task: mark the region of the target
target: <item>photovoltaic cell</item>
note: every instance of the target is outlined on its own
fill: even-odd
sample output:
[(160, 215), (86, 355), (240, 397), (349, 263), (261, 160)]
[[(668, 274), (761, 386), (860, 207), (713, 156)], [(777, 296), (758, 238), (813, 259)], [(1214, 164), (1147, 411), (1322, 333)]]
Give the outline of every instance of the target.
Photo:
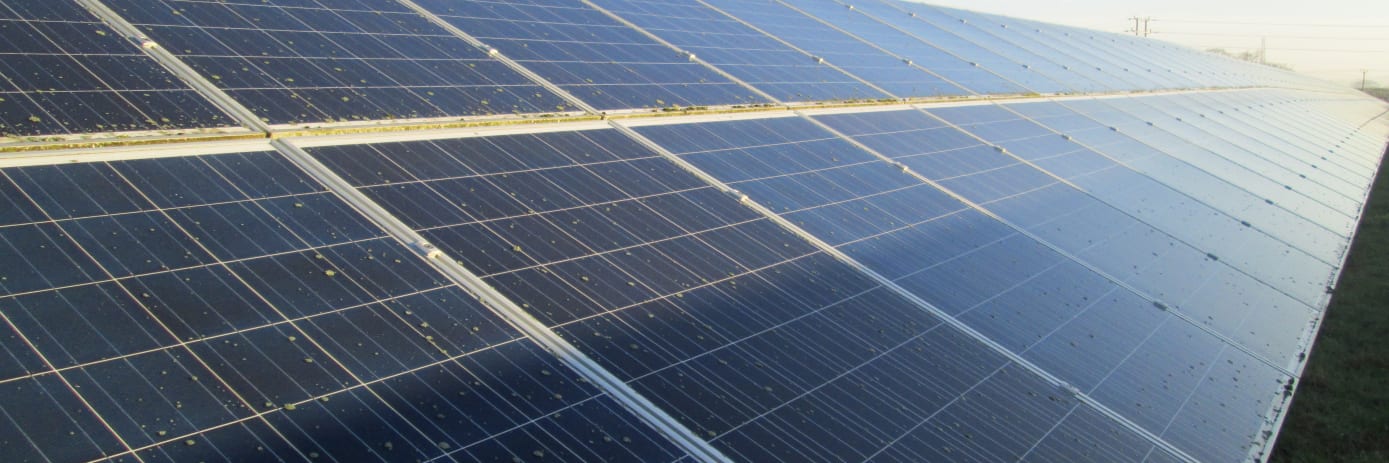
[(114, 0), (108, 5), (258, 116), (271, 124), (289, 124), (394, 119), (503, 115), (519, 113), (546, 113), (571, 110), (556, 96), (404, 6), (390, 0), (308, 1), (289, 2), (237, 1), (209, 2), (181, 0), (138, 1)]
[(1107, 418), (857, 271), (826, 254), (613, 130), (584, 131), (320, 148), (311, 153), (642, 394), (737, 461), (925, 460), (944, 457), (983, 461), (1033, 459), (1062, 455), (1074, 460), (1138, 461), (1154, 447), (1134, 434), (1117, 439), (1128, 444), (1110, 447), (1074, 430), (1114, 426)]
[[(1327, 193), (1324, 188), (1312, 185), (1283, 168), (1261, 159), (1244, 149), (1219, 140), (1195, 127), (1189, 127), (1176, 122), (1148, 125), (1149, 119), (1128, 111), (1139, 111), (1138, 107), (1130, 107), (1126, 110), (1101, 102), (1067, 102), (1065, 105), (1146, 144), (1163, 147), (1163, 151), (1183, 163), (1209, 173), (1277, 205), (1310, 219), (1336, 233), (1346, 235), (1353, 229), (1354, 217), (1349, 211), (1355, 202), (1336, 194), (1315, 194), (1314, 192)], [(1293, 182), (1306, 187), (1293, 189)]]
[[(644, 127), (639, 130), (699, 167), (760, 202), (1011, 351), (1061, 378), (1154, 434), (1168, 439), (1186, 452), (1224, 458), (1245, 452), (1259, 431), (1283, 374), (1080, 265), (964, 204), (801, 118), (777, 118), (749, 121)], [(1273, 387), (1236, 381), (1207, 368), (1218, 363), (1238, 365), (1242, 372), (1268, 380)], [(1192, 393), (1226, 397), (1226, 409), (1218, 411), (1186, 401)], [(1135, 386), (1165, 381), (1163, 391)], [(1216, 436), (1206, 442), (1192, 436)], [(873, 113), (900, 119), (895, 113)]]
[(1166, 154), (1164, 149), (1138, 141), (1125, 132), (1115, 131), (1091, 118), (1056, 103), (1028, 103), (1008, 106), (1013, 110), (1121, 163), (1126, 167), (1194, 198), (1231, 216), (1249, 223), (1251, 227), (1317, 256), (1332, 259), (1343, 254), (1348, 237), (1323, 226), (1309, 217), (1304, 217), (1282, 206), (1268, 203), (1261, 197)]
[(709, 63), (783, 102), (796, 102), (890, 97), (840, 71), (814, 62), (811, 56), (788, 46), (717, 11), (695, 2), (667, 0), (594, 0), (593, 2)]
[[(1314, 169), (1325, 169), (1362, 187), (1372, 180), (1378, 163), (1364, 157), (1365, 150), (1356, 150), (1356, 156), (1349, 156), (1334, 149), (1347, 135), (1355, 132), (1358, 127), (1320, 117), (1303, 103), (1274, 92), (1253, 92), (1240, 95), (1183, 96), (1180, 100), (1209, 116), (1210, 111), (1241, 106), (1241, 111), (1219, 117), (1221, 121), (1243, 127), (1249, 133), (1261, 137), (1262, 141), (1274, 144)], [(1297, 110), (1309, 116), (1299, 123), (1287, 117), (1285, 111)], [(1357, 188), (1357, 192), (1363, 193), (1364, 188)]]
[(0, 457), (7, 461), (88, 461), (98, 459), (158, 461), (243, 460), (506, 460), (539, 456), (576, 461), (676, 461), (683, 453), (528, 337), (515, 330), (274, 152), (247, 153), (0, 169), (6, 212), (0, 225), (0, 310), (3, 320), (0, 409), (6, 441), (0, 444)]
[[(1004, 148), (1013, 157), (1068, 182), (1098, 201), (1154, 228), (1197, 250), (1220, 257), (1221, 261), (1313, 307), (1324, 295), (1340, 253), (1315, 254), (1243, 225), (1244, 219), (1224, 214), (1210, 206), (1125, 167), (1111, 159), (1000, 107), (932, 110), (935, 114), (997, 146)], [(968, 122), (981, 116), (991, 120), (985, 122)]]
[(739, 85), (676, 50), (654, 40), (579, 1), (571, 0), (553, 0), (517, 2), (425, 0), (419, 3), (437, 15), (517, 61), (593, 106), (602, 109), (655, 108), (768, 103), (766, 99)]
[[(1284, 132), (1273, 133), (1269, 128), (1251, 124), (1250, 118), (1257, 107), (1250, 104), (1224, 105), (1212, 108), (1204, 108), (1190, 98), (1176, 96), (1165, 101), (1134, 101), (1148, 104), (1164, 113), (1169, 118), (1183, 122), (1198, 119), (1205, 115), (1207, 130), (1220, 135), (1224, 138), (1247, 149), (1256, 151), (1269, 161), (1281, 165), (1308, 183), (1323, 187), (1354, 201), (1347, 211), (1353, 214), (1359, 207), (1366, 194), (1373, 171), (1355, 171), (1342, 166), (1336, 161), (1320, 159), (1323, 150), (1297, 145), (1292, 142), (1292, 137)], [(1211, 110), (1214, 114), (1206, 115)]]
[(143, 53), (137, 45), (102, 23), (72, 2), (28, 2), (2, 1), (0, 5), (0, 135), (13, 136), (54, 135), (107, 132), (209, 128), (235, 125), (225, 115)]
[(1029, 67), (1024, 67), (1028, 63), (1015, 61), (1015, 57), (1006, 57), (996, 50), (997, 44), (974, 41), (973, 37), (961, 35), (918, 18), (917, 8), (923, 5), (869, 1), (855, 3), (854, 8), (873, 18), (955, 55), (965, 57), (971, 64), (1005, 78), (1032, 92), (1039, 93), (1059, 93), (1069, 91), (1073, 83), (1062, 83)]
[[(1297, 345), (1315, 312), (1310, 305), (1235, 268), (1212, 252), (1208, 255), (1116, 209), (1007, 154), (979, 143), (944, 152), (923, 149), (919, 141), (933, 138), (939, 133), (956, 130), (926, 116), (901, 112), (824, 117), (819, 119), (852, 135), (857, 140), (994, 213), (1064, 251), (1176, 309), (1277, 364), (1284, 364), (1296, 357)], [(888, 133), (873, 127), (874, 121), (892, 117), (902, 124), (916, 123), (918, 130)], [(936, 164), (947, 164), (949, 169), (938, 169)]]
[(709, 4), (732, 16), (815, 56), (898, 97), (924, 97), (968, 94), (968, 91), (935, 75), (906, 64), (903, 58), (893, 56), (870, 44), (842, 32), (775, 1), (742, 1), (704, 0)]
[(1076, 69), (1054, 62), (1045, 54), (1040, 54), (1032, 49), (1024, 48), (1000, 38), (983, 29), (984, 25), (978, 25), (950, 16), (953, 10), (924, 5), (920, 6), (889, 0), (882, 0), (899, 8), (910, 11), (915, 14), (911, 19), (926, 23), (947, 33), (961, 37), (1021, 65), (1024, 69), (1036, 72), (1064, 85), (1071, 92), (1091, 92), (1106, 91), (1112, 88), (1109, 81), (1113, 78), (1097, 76), (1099, 70), (1086, 70)]
[(881, 47), (900, 60), (905, 60), (957, 85), (978, 94), (1003, 94), (1026, 93), (1025, 89), (987, 70), (972, 65), (962, 57), (949, 54), (920, 37), (913, 36), (839, 3), (816, 1), (790, 1), (786, 3), (810, 15), (877, 47)]
[[(1140, 38), (893, 0), (345, 0), (113, 0), (47, 3), (0, 0), (0, 138), (39, 147), (89, 138), (235, 132), (226, 95), (271, 126), (276, 144), (253, 141), (53, 152), (0, 159), (0, 461), (707, 461), (705, 442), (732, 461), (1242, 461), (1268, 452), (1384, 154), (1385, 104), (1304, 76)], [(590, 122), (461, 133), (313, 137), (307, 155), (285, 134), (315, 135), (350, 125), (396, 121), (400, 129), (574, 113), (571, 95), (602, 111), (667, 112), (705, 106), (758, 107), (899, 98), (1157, 90), (1167, 94), (881, 107)]]
[(1139, 65), (1126, 59), (1105, 54), (1106, 46), (1096, 46), (1098, 41), (1107, 41), (1112, 44), (1118, 41), (1116, 35), (1103, 34), (1099, 35), (1091, 34), (1086, 35), (1082, 46), (1075, 46), (1067, 40), (1036, 40), (1042, 29), (1031, 24), (996, 16), (955, 9), (936, 8), (946, 17), (966, 22), (987, 34), (1005, 42), (1009, 47), (1028, 51), (1051, 63), (1060, 66), (1061, 70), (1073, 72), (1099, 84), (1100, 88), (1108, 90), (1121, 89), (1136, 90), (1141, 89), (1174, 88), (1173, 85), (1161, 86), (1140, 74), (1133, 72)]

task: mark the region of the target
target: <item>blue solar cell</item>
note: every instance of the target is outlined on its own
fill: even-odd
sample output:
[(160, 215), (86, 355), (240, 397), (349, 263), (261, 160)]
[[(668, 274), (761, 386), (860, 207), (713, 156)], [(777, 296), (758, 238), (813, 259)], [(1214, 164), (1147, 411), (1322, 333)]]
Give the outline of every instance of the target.
[[(1273, 393), (1268, 389), (1221, 383), (1222, 393), (1241, 398), (1236, 405), (1244, 418), (1234, 418), (1202, 408), (1184, 406), (1183, 400), (1207, 382), (1223, 382), (1202, 368), (1225, 359), (1273, 379), (1282, 378), (1277, 370), (1242, 352), (1065, 256), (950, 197), (931, 186), (797, 117), (747, 121), (641, 127), (639, 131), (742, 192), (1013, 352), (1077, 387), (1158, 436), (1178, 435), (1171, 422), (1197, 427), (1218, 422), (1225, 446), (1174, 439), (1172, 443), (1189, 452), (1242, 450), (1241, 443), (1255, 441)], [(896, 132), (903, 120), (927, 119), (921, 113), (884, 112), (822, 117), (827, 123), (855, 128), (883, 127), (884, 135), (863, 134), (861, 140), (870, 145), (915, 132)], [(1031, 181), (1044, 184), (1052, 178), (1020, 171), (963, 193), (1010, 195), (1013, 188), (1027, 191)], [(952, 156), (965, 160), (1003, 156), (992, 149), (962, 150), (922, 156)], [(757, 144), (721, 138), (724, 133), (762, 134)], [(977, 164), (921, 164), (900, 157), (913, 169), (928, 175), (934, 165), (960, 166)], [(1170, 389), (1150, 392), (1133, 385), (1165, 379)], [(1010, 162), (995, 160), (978, 168), (987, 172), (1005, 172)], [(953, 131), (940, 123), (924, 122), (924, 134)], [(907, 137), (909, 142), (898, 145), (919, 147), (925, 136)], [(1085, 210), (1067, 219), (1090, 223)], [(1051, 208), (1036, 207), (1049, 215)]]
[[(748, 209), (613, 130), (586, 131), (311, 149), (313, 155), (354, 181), (356, 187), (399, 216), (494, 287), (723, 452), (736, 460), (773, 461), (925, 457), (942, 450), (931, 442), (951, 441), (955, 452), (1014, 459), (1036, 446), (1087, 461), (1089, 453), (1053, 441), (1052, 427), (1093, 427), (1096, 414), (987, 347)], [(418, 162), (460, 164), (475, 172), (465, 191), (447, 174), (388, 181), (391, 173), (374, 180), (354, 165), (397, 164), (393, 172), (424, 171), (394, 158), (397, 151)], [(381, 195), (401, 182), (411, 185), (409, 194)], [(419, 199), (450, 211), (433, 211), (408, 204)], [(1105, 454), (1137, 460), (1151, 445), (1139, 451)], [(581, 189), (606, 184), (606, 194), (594, 197)], [(1020, 426), (999, 427), (1001, 414)], [(970, 438), (1003, 435), (1005, 443)], [(422, 161), (421, 152), (433, 151), (433, 160)]]
[(836, 69), (815, 63), (810, 55), (790, 47), (769, 36), (701, 4), (684, 1), (658, 0), (597, 0), (593, 2), (709, 63), (783, 102), (797, 102), (870, 98), (875, 99), (889, 96)]
[[(930, 139), (931, 130), (908, 132), (879, 137), (863, 137), (859, 139), (947, 187), (1114, 276), (1192, 315), (1220, 332), (1281, 363), (1295, 356), (1297, 343), (1313, 310), (1311, 303), (1299, 300), (1273, 285), (1281, 282), (1264, 282), (1222, 261), (1217, 251), (1200, 251), (1001, 152), (982, 146), (969, 150), (941, 153), (925, 152), (911, 149), (912, 143), (880, 144), (877, 138)], [(966, 156), (981, 161), (969, 161), (976, 166), (974, 173), (961, 176), (958, 172), (936, 173), (922, 160), (940, 156)], [(1252, 307), (1233, 309), (1231, 298), (1259, 301), (1256, 317)], [(894, 147), (907, 147), (906, 151), (889, 152)]]
[(0, 271), (0, 314), (5, 322), (0, 344), (5, 352), (0, 407), (11, 442), (0, 447), (0, 458), (78, 460), (139, 457), (146, 460), (212, 459), (509, 459), (538, 452), (577, 460), (676, 461), (685, 454), (538, 344), (512, 327), (274, 152), (244, 153), (0, 169), (7, 204), (24, 205), (0, 223), (0, 251), (9, 270)]
[[(1099, 106), (1067, 101), (1067, 106), (1148, 145), (1161, 147), (1162, 151), (1180, 163), (1198, 169), (1313, 221), (1338, 234), (1348, 235), (1353, 226), (1353, 217), (1345, 211), (1352, 210), (1354, 201), (1341, 197), (1339, 203), (1335, 200), (1339, 195), (1314, 195), (1311, 191), (1289, 188), (1295, 176), (1281, 167), (1256, 158), (1247, 151), (1216, 139), (1199, 129), (1175, 123), (1148, 126), (1147, 119), (1106, 104)], [(1315, 191), (1320, 189), (1310, 184), (1307, 189)], [(1297, 183), (1305, 183), (1303, 179), (1297, 178)]]
[(0, 70), (0, 136), (23, 136), (147, 130), (198, 129), (235, 125), (223, 113), (140, 51), (139, 47), (72, 2), (32, 3), (34, 2), (0, 2), (0, 42), (5, 44)]
[(971, 64), (1007, 79), (1034, 93), (1057, 93), (1071, 91), (1078, 82), (1065, 81), (1061, 76), (1049, 75), (1029, 66), (1035, 59), (1034, 55), (1004, 49), (995, 41), (984, 40), (969, 25), (933, 24), (922, 17), (930, 8), (923, 5), (894, 2), (869, 1), (855, 3), (855, 9), (954, 55), (965, 57)]
[(993, 117), (1005, 119), (982, 123), (966, 122), (979, 117), (966, 115), (983, 109), (994, 113), (1002, 108), (945, 108), (931, 112), (992, 143), (1007, 149), (1011, 156), (1070, 183), (1102, 203), (1153, 227), (1193, 248), (1219, 256), (1223, 262), (1313, 306), (1323, 297), (1339, 253), (1315, 254), (1244, 226), (1244, 218), (1226, 214), (1183, 193), (1172, 189), (1018, 115), (1011, 113), (1000, 113)]
[(879, 47), (901, 60), (905, 60), (963, 88), (979, 94), (1003, 94), (1026, 93), (1024, 88), (984, 69), (971, 65), (966, 57), (953, 55), (946, 51), (935, 47), (923, 38), (911, 35), (897, 28), (869, 16), (856, 9), (849, 9), (844, 4), (818, 1), (792, 1), (786, 3), (814, 17), (848, 33), (874, 46)]
[(659, 108), (719, 105), (763, 104), (769, 101), (681, 53), (636, 31), (579, 1), (557, 0), (521, 3), (501, 3), (486, 1), (457, 2), (430, 0), (419, 3), (440, 17), (512, 58), (598, 109)]
[(941, 21), (951, 20), (966, 23), (991, 38), (1002, 42), (1004, 47), (1029, 52), (1037, 56), (1043, 64), (1043, 69), (1049, 69), (1053, 75), (1073, 74), (1070, 78), (1062, 77), (1065, 81), (1079, 81), (1076, 76), (1095, 83), (1085, 90), (1113, 91), (1119, 89), (1137, 90), (1142, 89), (1171, 88), (1176, 86), (1161, 86), (1132, 70), (1139, 65), (1124, 58), (1118, 58), (1100, 51), (1107, 48), (1103, 42), (1117, 43), (1118, 39), (1108, 34), (1087, 34), (1076, 39), (1084, 41), (1078, 46), (1063, 39), (1037, 40), (1041, 28), (1002, 17), (946, 8), (935, 8), (941, 15)]
[(157, 2), (113, 1), (110, 6), (262, 119), (273, 124), (542, 113), (571, 110), (560, 99), (463, 40), (396, 2), (381, 0), (355, 0), (348, 2), (202, 2), (179, 0), (161, 0)]
[(813, 55), (897, 97), (924, 97), (958, 95), (969, 93), (965, 89), (936, 75), (903, 63), (904, 58), (889, 54), (869, 43), (838, 30), (777, 2), (759, 2), (710, 0), (706, 3), (748, 24)]

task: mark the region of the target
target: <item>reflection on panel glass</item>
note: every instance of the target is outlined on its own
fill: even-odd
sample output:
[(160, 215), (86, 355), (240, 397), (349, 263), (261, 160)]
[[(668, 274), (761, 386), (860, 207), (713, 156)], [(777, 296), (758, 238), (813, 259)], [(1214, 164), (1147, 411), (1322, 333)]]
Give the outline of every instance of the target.
[(674, 461), (683, 453), (533, 341), (526, 338), (274, 152), (236, 154), (0, 169), (0, 261), (0, 314), (3, 318), (0, 412), (7, 417), (0, 426), (11, 439), (0, 448), (4, 461), (86, 461), (104, 458), (152, 461), (431, 460), (502, 460), (543, 454), (565, 460)]
[(1073, 185), (1098, 201), (1178, 240), (1197, 251), (1219, 256), (1222, 262), (1312, 306), (1323, 297), (1339, 253), (1314, 254), (1246, 225), (1248, 218), (1226, 214), (1194, 198), (1130, 169), (1110, 158), (1001, 107), (943, 108), (932, 113), (1006, 150), (1013, 159), (1027, 163)]
[[(760, 202), (1011, 351), (1061, 378), (1120, 414), (1192, 454), (1235, 455), (1255, 441), (1282, 375), (1276, 370), (1081, 265), (968, 206), (801, 118), (778, 119), (649, 127), (639, 130), (694, 164)], [(1192, 394), (1227, 397), (1226, 410), (1218, 411), (1185, 403)], [(879, 113), (871, 128), (913, 121), (910, 113)], [(1217, 376), (1206, 367), (1225, 360), (1240, 366), (1244, 374)], [(1208, 443), (1176, 436), (1213, 435)], [(1134, 385), (1164, 383), (1161, 391)]]
[(889, 53), (906, 64), (920, 67), (956, 85), (978, 94), (1003, 94), (1026, 93), (1027, 91), (1019, 85), (989, 71), (974, 65), (965, 57), (937, 47), (930, 42), (929, 38), (915, 36), (870, 16), (857, 9), (846, 8), (843, 4), (811, 0), (807, 1), (792, 1), (787, 3), (810, 15)]
[(1110, 447), (1088, 437), (1075, 442), (1076, 433), (1052, 431), (1114, 425), (1095, 411), (856, 270), (826, 254), (613, 130), (588, 131), (322, 148), (312, 153), (525, 309), (733, 459), (743, 461), (928, 460), (956, 454), (987, 460), (1018, 460), (1057, 454), (1077, 461), (1138, 461), (1154, 447), (1134, 434), (1118, 437), (1128, 445)]
[(904, 58), (892, 55), (871, 44), (818, 21), (807, 15), (775, 2), (755, 2), (732, 0), (711, 0), (707, 3), (747, 24), (757, 28), (815, 56), (817, 60), (823, 60), (897, 97), (932, 97), (967, 94), (967, 90), (923, 69), (904, 62)]
[(578, 1), (570, 0), (552, 0), (517, 3), (482, 1), (425, 0), (418, 2), (440, 17), (512, 58), (551, 82), (599, 109), (649, 108), (670, 108), (713, 105), (762, 104), (768, 101), (672, 48), (662, 44)]
[(652, 33), (783, 102), (884, 98), (889, 96), (836, 69), (816, 62), (815, 57), (795, 49), (724, 14), (694, 2), (667, 0), (592, 0), (598, 5)]
[(115, 0), (107, 2), (114, 10), (265, 121), (274, 124), (498, 115), (570, 111), (562, 100), (471, 45), (409, 9), (391, 0), (303, 1), (265, 1)]
[[(853, 134), (856, 139), (993, 213), (1117, 279), (1178, 310), (1207, 327), (1238, 342), (1280, 366), (1295, 359), (1300, 341), (1315, 312), (1311, 304), (1234, 266), (1215, 251), (1202, 251), (1088, 194), (1011, 154), (975, 141), (972, 145), (951, 132), (959, 131), (921, 113), (899, 112), (824, 117), (820, 119)], [(980, 106), (952, 109), (972, 114), (973, 122), (1003, 117), (994, 107)], [(890, 132), (880, 130), (873, 125), (880, 119), (898, 119), (899, 125), (919, 121), (920, 129)], [(954, 146), (945, 150), (931, 149), (942, 144)], [(941, 137), (949, 143), (929, 141)]]
[(131, 39), (124, 37), (72, 2), (30, 2), (0, 1), (0, 136), (17, 136), (209, 128), (236, 125), (229, 118), (143, 53)]

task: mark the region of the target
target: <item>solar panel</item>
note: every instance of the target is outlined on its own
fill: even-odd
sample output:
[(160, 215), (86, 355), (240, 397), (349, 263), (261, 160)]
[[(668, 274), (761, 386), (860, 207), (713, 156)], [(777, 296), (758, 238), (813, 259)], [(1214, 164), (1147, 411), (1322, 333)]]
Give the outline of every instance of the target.
[[(1304, 183), (1296, 175), (1249, 152), (1200, 129), (1175, 123), (1148, 126), (1146, 118), (1095, 101), (1094, 105), (1086, 103), (1066, 103), (1072, 108), (1139, 140), (1151, 145), (1164, 147), (1165, 152), (1183, 162), (1212, 174), (1314, 221), (1337, 233), (1346, 234), (1352, 229), (1353, 218), (1345, 211), (1352, 210), (1354, 201), (1337, 194), (1327, 194), (1324, 188), (1309, 184), (1306, 190), (1290, 188), (1292, 183)], [(1130, 111), (1139, 111), (1140, 107), (1130, 107)]]
[(1164, 152), (1176, 148), (1163, 145), (1163, 149), (1140, 142), (1123, 131), (1115, 131), (1082, 113), (1077, 113), (1062, 105), (1053, 103), (1011, 105), (1010, 109), (1016, 111), (1040, 124), (1061, 132), (1078, 142), (1101, 152), (1132, 170), (1183, 193), (1232, 217), (1239, 218), (1260, 231), (1317, 256), (1332, 258), (1344, 252), (1347, 236), (1325, 227), (1309, 217), (1305, 217), (1280, 205), (1267, 203), (1262, 197), (1181, 161)]
[(7, 212), (0, 226), (0, 313), (5, 321), (0, 402), (5, 440), (0, 451), (6, 461), (171, 460), (481, 460), (546, 457), (572, 460), (677, 461), (684, 453), (530, 338), (517, 331), (275, 152), (244, 153), (0, 169)]
[(437, 15), (486, 43), (599, 109), (664, 108), (716, 105), (761, 104), (769, 101), (680, 52), (648, 37), (580, 1), (562, 0), (515, 2), (427, 0), (419, 3)]
[(1137, 434), (1122, 433), (1119, 446), (1102, 445), (1077, 430), (1113, 426), (1109, 418), (887, 288), (861, 274), (617, 132), (598, 128), (582, 131), (317, 148), (310, 152), (500, 291), (730, 457), (750, 461), (968, 458), (985, 460), (1037, 458), (1060, 455), (1079, 460), (1139, 460), (1155, 446)]
[(795, 1), (788, 4), (869, 44), (882, 49), (910, 66), (919, 67), (963, 88), (978, 94), (1005, 94), (1026, 93), (1025, 89), (989, 71), (975, 66), (962, 57), (937, 48), (930, 43), (870, 17), (857, 10), (838, 3), (811, 1)]
[[(936, 132), (956, 130), (923, 114), (881, 113), (819, 118), (831, 126), (851, 125), (858, 130), (849, 132), (861, 142), (949, 189), (1099, 270), (1196, 319), (1204, 326), (1244, 345), (1280, 366), (1296, 357), (1298, 343), (1315, 313), (1310, 302), (1298, 299), (1283, 290), (1242, 271), (1216, 254), (1222, 250), (1203, 251), (1131, 216), (1006, 153), (981, 143), (945, 152), (920, 150), (912, 140), (931, 138)], [(890, 118), (918, 121), (919, 130), (881, 134), (871, 127), (874, 119)], [(1251, 305), (1231, 304), (1229, 298), (1251, 301)], [(950, 169), (936, 169), (937, 162), (952, 164)], [(989, 110), (987, 106), (963, 108)]]
[(903, 62), (906, 58), (885, 53), (882, 49), (775, 1), (735, 1), (705, 0), (706, 3), (745, 23), (813, 55), (817, 61), (823, 61), (865, 81), (895, 97), (934, 97), (966, 94), (968, 91), (930, 72), (929, 67), (916, 67)]
[(268, 124), (289, 124), (567, 112), (574, 110), (558, 97), (457, 36), (432, 23), (404, 5), (388, 0), (354, 0), (342, 2), (294, 2), (157, 0), (153, 1), (113, 0), (108, 5)]
[[(1256, 438), (1274, 390), (1226, 380), (1208, 365), (1236, 365), (1244, 374), (1274, 383), (1287, 380), (1282, 373), (1096, 273), (940, 191), (803, 119), (782, 118), (749, 121), (648, 127), (639, 130), (792, 221), (1013, 352), (1052, 373), (1156, 435), (1162, 436), (1192, 455), (1217, 460), (1245, 452), (1239, 444)], [(1222, 412), (1184, 402), (1189, 396), (1216, 394), (1228, 399)], [(1164, 391), (1150, 391), (1134, 385), (1166, 381)], [(1201, 441), (1217, 434), (1219, 445)], [(750, 134), (743, 141), (723, 134)]]
[[(1019, 159), (1068, 182), (1105, 205), (1120, 211), (1199, 251), (1218, 256), (1222, 262), (1312, 306), (1324, 296), (1326, 286), (1341, 253), (1314, 254), (1245, 225), (1249, 221), (1242, 217), (1224, 214), (1210, 206), (1127, 168), (1109, 158), (1015, 114), (1003, 112), (995, 115), (999, 120), (985, 123), (961, 124), (963, 128), (1008, 151)], [(965, 112), (944, 109), (932, 112), (952, 122), (958, 122)]]
[(235, 124), (227, 116), (140, 51), (139, 45), (98, 21), (92, 14), (69, 2), (26, 2), (0, 1), (0, 42), (5, 44), (0, 54), (0, 136), (21, 140), (25, 137), (110, 132), (178, 130), (224, 127)]
[(652, 33), (781, 101), (790, 102), (884, 98), (889, 96), (838, 70), (818, 63), (809, 55), (700, 3), (664, 0), (591, 0), (595, 4), (615, 13), (645, 30)]
[(1117, 44), (1119, 38), (1115, 36), (1087, 34), (1084, 38), (1076, 37), (1075, 40), (1085, 40), (1079, 46), (1072, 42), (1068, 36), (1046, 40), (1036, 40), (1042, 32), (1040, 26), (990, 15), (985, 15), (964, 10), (937, 8), (944, 16), (968, 23), (991, 36), (1007, 43), (1008, 47), (1029, 51), (1046, 61), (1061, 66), (1062, 70), (1072, 71), (1098, 83), (1107, 90), (1123, 89), (1136, 90), (1140, 89), (1179, 88), (1184, 86), (1168, 83), (1160, 84), (1153, 81), (1143, 74), (1135, 73), (1133, 69), (1141, 69), (1142, 64), (1131, 61), (1131, 57), (1110, 54), (1114, 49), (1104, 46), (1094, 46), (1095, 41), (1107, 41), (1111, 44)]
[(1026, 461), (1133, 462), (1262, 461), (1271, 449), (1338, 277), (1389, 138), (1386, 104), (1309, 77), (1140, 38), (893, 0), (349, 0), (83, 0), (42, 3), (0, 2), (0, 314), (0, 461)]
[(958, 56), (967, 57), (971, 64), (994, 73), (1011, 81), (1034, 93), (1060, 93), (1072, 90), (1074, 83), (1060, 83), (1056, 78), (1033, 69), (1025, 60), (1019, 61), (1017, 56), (1004, 56), (996, 49), (998, 44), (980, 40), (976, 37), (929, 23), (919, 18), (918, 4), (911, 4), (870, 1), (854, 3), (854, 8), (877, 20), (894, 27), (934, 46)]

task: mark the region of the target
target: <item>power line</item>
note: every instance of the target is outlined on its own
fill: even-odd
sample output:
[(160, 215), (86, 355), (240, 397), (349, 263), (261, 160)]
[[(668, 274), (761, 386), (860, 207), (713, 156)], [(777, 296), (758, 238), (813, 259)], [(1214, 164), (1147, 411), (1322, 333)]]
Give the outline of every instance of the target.
[[(1300, 48), (1265, 48), (1269, 51), (1292, 52), (1319, 52), (1342, 53), (1370, 53), (1374, 54), (1385, 53), (1389, 53), (1389, 50), (1373, 50), (1333, 49)], [(1215, 48), (1245, 50), (1255, 50), (1266, 49), (1261, 47), (1229, 46), (1224, 46), (1210, 45), (1203, 48)]]
[(1389, 37), (1346, 37), (1324, 36), (1297, 36), (1275, 35), (1249, 34), (1216, 33), (1194, 32), (1180, 32), (1162, 31), (1161, 34), (1166, 35), (1205, 36), (1234, 37), (1263, 37), (1283, 39), (1316, 40), (1316, 39), (1333, 40), (1364, 41), (1389, 41)]
[(1363, 25), (1341, 24), (1309, 24), (1287, 23), (1276, 23), (1254, 22), (1232, 21), (1192, 20), (1176, 19), (1154, 19), (1154, 21), (1159, 21), (1167, 23), (1181, 23), (1204, 24), (1229, 25), (1281, 26), (1294, 27), (1342, 28), (1370, 28), (1383, 29), (1389, 26), (1383, 25)]
[(1125, 32), (1132, 32), (1135, 36), (1146, 37), (1153, 33), (1150, 27), (1150, 23), (1154, 20), (1150, 17), (1135, 17), (1127, 18), (1133, 22), (1133, 28)]

